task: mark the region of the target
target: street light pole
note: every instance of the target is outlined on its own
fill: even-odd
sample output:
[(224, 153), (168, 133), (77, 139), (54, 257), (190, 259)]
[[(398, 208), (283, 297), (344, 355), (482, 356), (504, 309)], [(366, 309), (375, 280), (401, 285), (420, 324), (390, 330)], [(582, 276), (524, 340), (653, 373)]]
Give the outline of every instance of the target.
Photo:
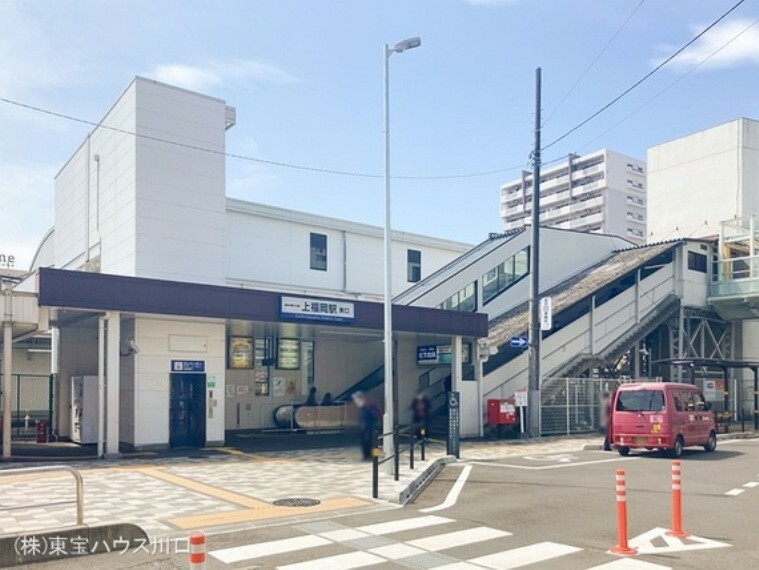
[[(395, 422), (393, 372), (392, 294), (391, 247), (391, 212), (390, 167), (389, 105), (389, 59), (392, 54), (419, 47), (421, 40), (417, 37), (399, 41), (392, 47), (385, 43), (383, 51), (384, 65), (384, 173), (385, 199), (384, 252), (384, 330), (383, 338), (384, 344), (384, 400), (383, 433), (387, 434), (393, 431)], [(383, 438), (383, 448), (388, 456), (395, 452), (392, 437)], [(390, 467), (395, 462), (387, 462)]]

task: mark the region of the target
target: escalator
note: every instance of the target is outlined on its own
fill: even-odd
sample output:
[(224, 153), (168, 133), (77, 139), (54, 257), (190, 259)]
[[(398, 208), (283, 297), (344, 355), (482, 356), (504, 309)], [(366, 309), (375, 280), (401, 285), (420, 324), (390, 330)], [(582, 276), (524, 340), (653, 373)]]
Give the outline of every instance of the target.
[(282, 429), (319, 431), (338, 430), (353, 424), (355, 419), (351, 416), (348, 405), (352, 394), (358, 391), (368, 394), (373, 390), (382, 385), (384, 381), (384, 366), (380, 366), (333, 399), (334, 404), (326, 406), (307, 406), (301, 403), (285, 404), (278, 407), (273, 411), (273, 417), (276, 425)]

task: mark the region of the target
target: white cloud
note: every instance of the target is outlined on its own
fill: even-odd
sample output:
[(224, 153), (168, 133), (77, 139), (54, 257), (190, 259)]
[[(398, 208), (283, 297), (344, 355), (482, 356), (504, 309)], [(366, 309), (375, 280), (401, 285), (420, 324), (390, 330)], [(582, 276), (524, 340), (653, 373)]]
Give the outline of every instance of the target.
[[(706, 62), (700, 69), (710, 69), (759, 64), (759, 25), (752, 26), (753, 20), (745, 17), (728, 21), (716, 26), (691, 46), (671, 61), (668, 65), (674, 68), (688, 68), (700, 63), (733, 39), (739, 36)], [(663, 52), (672, 52), (676, 50), (676, 46), (664, 45), (657, 48)], [(692, 26), (694, 35), (704, 29), (704, 25)], [(651, 65), (658, 65), (666, 58), (656, 58), (651, 61)]]
[(247, 84), (253, 82), (284, 83), (292, 83), (298, 80), (293, 75), (273, 65), (257, 61), (236, 59), (227, 61), (211, 61), (196, 65), (191, 65), (178, 63), (158, 65), (145, 75), (160, 81), (194, 90), (205, 90), (222, 84), (229, 83)]
[(53, 224), (53, 196), (54, 192), (53, 179), (57, 168), (47, 164), (0, 162), (0, 191), (4, 204), (0, 211), (0, 249), (2, 253), (16, 255), (16, 268), (24, 269), (28, 267), (41, 239)]

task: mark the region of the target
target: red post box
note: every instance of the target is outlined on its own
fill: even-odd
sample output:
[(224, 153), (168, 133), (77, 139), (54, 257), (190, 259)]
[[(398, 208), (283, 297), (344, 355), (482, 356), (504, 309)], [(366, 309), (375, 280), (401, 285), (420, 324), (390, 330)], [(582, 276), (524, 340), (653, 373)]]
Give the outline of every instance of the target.
[(487, 414), (488, 424), (493, 425), (513, 425), (517, 423), (517, 413), (513, 398), (508, 398), (504, 399), (489, 399), (487, 402)]
[(48, 443), (48, 421), (44, 420), (38, 420), (36, 423), (36, 443)]

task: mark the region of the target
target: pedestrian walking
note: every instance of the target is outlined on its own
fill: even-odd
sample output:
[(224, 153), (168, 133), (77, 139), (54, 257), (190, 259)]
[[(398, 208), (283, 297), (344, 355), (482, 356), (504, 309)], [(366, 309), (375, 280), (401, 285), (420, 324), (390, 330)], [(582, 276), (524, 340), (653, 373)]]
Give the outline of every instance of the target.
[(359, 391), (353, 394), (352, 398), (359, 411), (359, 415), (358, 419), (360, 435), (360, 442), (362, 453), (362, 457), (364, 461), (371, 460), (374, 436), (374, 432), (379, 421), (381, 415), (378, 408), (370, 402), (368, 400), (364, 393)]
[(413, 424), (417, 426), (417, 438), (421, 439), (429, 436), (429, 430), (431, 411), (431, 402), (428, 396), (423, 391), (419, 391), (413, 399), (411, 407), (412, 411)]

